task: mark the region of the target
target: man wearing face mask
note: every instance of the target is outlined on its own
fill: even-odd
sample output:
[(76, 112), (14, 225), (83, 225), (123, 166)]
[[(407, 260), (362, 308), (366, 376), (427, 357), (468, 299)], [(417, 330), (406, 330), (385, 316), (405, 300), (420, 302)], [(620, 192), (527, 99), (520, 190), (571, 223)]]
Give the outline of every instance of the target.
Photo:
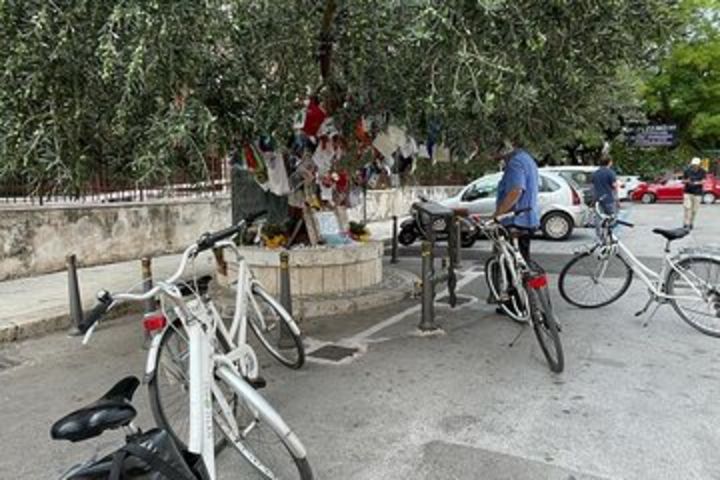
[(505, 225), (513, 227), (514, 233), (517, 237), (519, 250), (525, 260), (530, 262), (530, 253), (531, 235), (540, 227), (540, 219), (538, 202), (539, 184), (539, 177), (537, 165), (532, 156), (517, 144), (506, 140), (498, 152), (498, 158), (502, 160), (504, 165), (503, 174), (498, 186), (496, 201), (495, 217), (514, 211), (528, 210), (522, 213), (502, 221)]

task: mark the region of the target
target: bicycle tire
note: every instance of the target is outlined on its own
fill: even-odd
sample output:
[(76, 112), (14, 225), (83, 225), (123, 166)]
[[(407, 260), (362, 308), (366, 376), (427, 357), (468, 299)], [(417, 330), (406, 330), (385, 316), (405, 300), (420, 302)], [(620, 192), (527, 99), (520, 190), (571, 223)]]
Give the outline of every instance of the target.
[[(701, 298), (704, 306), (709, 306), (707, 314), (702, 313), (706, 318), (716, 324), (716, 328), (711, 328), (700, 323), (695, 319), (688, 315), (688, 308), (680, 305), (678, 299), (670, 299), (670, 302), (675, 310), (682, 319), (691, 326), (704, 334), (715, 337), (720, 337), (720, 260), (714, 258), (694, 256), (683, 259), (678, 262), (678, 266), (687, 270), (691, 270), (692, 264), (699, 265), (704, 263), (708, 265), (708, 274), (710, 271), (710, 267), (714, 267), (717, 275), (714, 282), (705, 280), (710, 287), (701, 285), (701, 291), (710, 297), (706, 300)], [(677, 270), (671, 269), (665, 279), (665, 292), (670, 296), (676, 295), (676, 290), (679, 290), (679, 281), (685, 281)], [(707, 292), (703, 290), (708, 288), (712, 291)]]
[(619, 268), (623, 269), (622, 274), (619, 278), (624, 278), (618, 289), (607, 298), (603, 300), (593, 303), (583, 301), (576, 297), (574, 292), (578, 291), (587, 292), (591, 294), (599, 288), (600, 283), (592, 279), (590, 284), (583, 287), (568, 289), (568, 282), (572, 282), (571, 278), (576, 278), (582, 276), (581, 272), (573, 270), (583, 261), (597, 259), (596, 253), (593, 251), (582, 253), (573, 257), (561, 270), (558, 281), (560, 294), (563, 299), (576, 307), (588, 309), (606, 306), (616, 301), (626, 293), (629, 288), (633, 278), (633, 271), (624, 259), (617, 254), (613, 254), (613, 257), (621, 261)]
[[(561, 373), (564, 369), (564, 352), (560, 338), (558, 326), (553, 313), (547, 288), (537, 289), (529, 289), (531, 314), (533, 318), (532, 322), (534, 331), (539, 344), (549, 366), (551, 371), (555, 373)], [(549, 346), (547, 339), (553, 344)]]
[[(153, 417), (158, 425), (167, 430), (176, 443), (183, 446), (187, 445), (187, 437), (189, 433), (183, 428), (177, 428), (186, 426), (189, 431), (189, 402), (186, 383), (184, 388), (185, 392), (178, 404), (180, 410), (172, 409), (179, 412), (180, 421), (188, 420), (188, 424), (179, 424), (175, 421), (171, 421), (168, 409), (169, 401), (161, 401), (161, 392), (167, 389), (161, 387), (163, 354), (168, 350), (171, 342), (176, 339), (182, 339), (179, 332), (182, 331), (182, 322), (178, 319), (171, 323), (162, 333), (154, 367), (154, 373), (148, 382), (149, 401)], [(215, 449), (216, 454), (221, 452), (227, 445), (224, 435), (217, 435)], [(188, 371), (185, 365), (179, 364), (178, 367)], [(237, 409), (236, 400), (233, 404), (233, 409)], [(222, 349), (227, 349), (227, 345), (222, 345)], [(178, 399), (171, 403), (175, 406)], [(183, 339), (186, 346), (188, 339)]]
[[(244, 381), (238, 373), (223, 366), (217, 372), (216, 382), (224, 382), (238, 400), (238, 411), (235, 415), (242, 438), (230, 438), (230, 433), (221, 420), (217, 420), (221, 430), (228, 438), (228, 444), (235, 447), (239, 454), (247, 461), (243, 465), (247, 469), (241, 470), (233, 465), (233, 474), (239, 478), (248, 479), (257, 478), (256, 474), (266, 478), (313, 480), (313, 473), (303, 448), (301, 456), (294, 452), (299, 443), (295, 435), (284, 422), (276, 411), (263, 397)], [(281, 464), (276, 461), (270, 462), (271, 443), (265, 439), (272, 438), (272, 452), (279, 454), (279, 458), (273, 456), (272, 460), (280, 460)], [(266, 436), (256, 430), (267, 426)], [(235, 382), (227, 381), (234, 376)], [(234, 384), (243, 387), (238, 389)], [(252, 443), (253, 449), (249, 448)]]
[[(513, 320), (518, 323), (525, 324), (528, 320), (528, 314), (517, 313), (520, 308), (518, 304), (525, 303), (527, 312), (527, 302), (523, 302), (522, 298), (522, 294), (516, 291), (511, 292), (509, 301), (500, 301), (499, 287), (494, 283), (495, 279), (499, 277), (499, 265), (497, 256), (492, 256), (485, 262), (485, 275), (486, 281), (490, 294), (494, 299), (499, 307)], [(527, 300), (527, 292), (525, 292), (525, 297)]]
[[(248, 320), (252, 330), (267, 352), (282, 364), (293, 369), (300, 369), (305, 363), (305, 351), (301, 336), (295, 330), (299, 331), (289, 313), (257, 282), (252, 282), (251, 287), (252, 294), (254, 301), (249, 302), (248, 312), (255, 311), (252, 315), (248, 314)], [(276, 325), (267, 324), (263, 326), (259, 318), (257, 308), (262, 305), (266, 306), (269, 311), (276, 315)], [(285, 322), (285, 334), (290, 348), (278, 348), (281, 337), (281, 326), (279, 322)], [(289, 356), (291, 352), (296, 353), (294, 357)]]

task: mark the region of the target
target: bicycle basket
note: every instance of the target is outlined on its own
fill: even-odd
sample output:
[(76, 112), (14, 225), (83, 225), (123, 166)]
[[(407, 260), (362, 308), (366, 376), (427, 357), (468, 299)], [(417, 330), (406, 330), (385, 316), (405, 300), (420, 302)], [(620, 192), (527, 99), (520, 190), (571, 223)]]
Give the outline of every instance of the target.
[(166, 431), (162, 429), (154, 429), (128, 438), (126, 444), (114, 452), (98, 460), (83, 466), (65, 478), (69, 480), (209, 480), (209, 476), (200, 457), (185, 451), (181, 451)]

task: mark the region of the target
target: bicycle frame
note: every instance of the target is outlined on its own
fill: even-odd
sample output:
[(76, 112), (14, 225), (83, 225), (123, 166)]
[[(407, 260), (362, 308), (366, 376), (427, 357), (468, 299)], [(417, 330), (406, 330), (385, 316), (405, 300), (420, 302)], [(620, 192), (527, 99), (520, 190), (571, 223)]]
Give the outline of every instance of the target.
[[(660, 272), (656, 272), (646, 265), (639, 259), (611, 232), (609, 239), (609, 243), (599, 243), (592, 249), (609, 249), (608, 254), (611, 255), (616, 254), (622, 258), (650, 291), (653, 296), (664, 301), (677, 300), (693, 300), (698, 297), (690, 297), (674, 295), (670, 295), (665, 292), (665, 286), (664, 281), (670, 270), (675, 270), (701, 298), (703, 295), (685, 273), (683, 269), (674, 260), (668, 250), (663, 259), (663, 264)], [(598, 276), (604, 275), (607, 264), (604, 265), (603, 270)]]
[[(244, 378), (257, 378), (258, 362), (254, 352), (247, 342), (248, 318), (248, 298), (255, 302), (249, 294), (253, 285), (257, 284), (239, 250), (231, 241), (220, 241), (214, 246), (233, 250), (238, 262), (237, 285), (235, 302), (236, 306), (232, 322), (228, 328), (212, 302), (198, 297), (185, 300), (176, 284), (190, 261), (195, 259), (199, 252), (196, 244), (187, 248), (183, 254), (179, 268), (168, 280), (159, 282), (149, 291), (142, 294), (123, 293), (113, 295), (113, 306), (124, 301), (141, 302), (159, 296), (166, 319), (171, 310), (180, 321), (182, 330), (187, 336), (189, 351), (188, 380), (189, 408), (189, 429), (188, 450), (201, 456), (211, 480), (216, 480), (214, 429), (215, 425), (213, 403), (215, 399), (224, 419), (218, 421), (218, 425), (234, 446), (250, 461), (242, 442), (243, 436), (249, 433), (257, 423), (253, 422), (241, 432), (232, 410), (216, 381), (216, 377), (223, 380), (242, 400), (256, 418), (270, 425), (288, 441), (287, 446), (298, 457), (305, 458), (306, 452), (298, 438), (275, 410)], [(155, 368), (163, 335), (158, 333), (153, 339), (147, 357), (145, 370), (146, 382), (156, 374)], [(224, 353), (217, 352), (214, 339), (219, 333), (228, 344), (228, 351)], [(87, 343), (97, 327), (97, 322), (86, 331), (83, 343)], [(261, 465), (254, 465), (270, 476), (270, 472)], [(171, 322), (165, 328), (175, 328)], [(295, 325), (289, 325), (294, 330), (299, 328)]]

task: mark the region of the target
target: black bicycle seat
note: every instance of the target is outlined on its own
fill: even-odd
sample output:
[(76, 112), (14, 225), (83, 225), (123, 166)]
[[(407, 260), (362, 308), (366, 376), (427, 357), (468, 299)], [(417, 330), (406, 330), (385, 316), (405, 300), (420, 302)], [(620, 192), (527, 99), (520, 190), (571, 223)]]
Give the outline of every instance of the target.
[(663, 228), (654, 228), (651, 232), (661, 235), (669, 241), (677, 240), (684, 237), (689, 234), (688, 230), (684, 228), (665, 229)]
[(129, 376), (120, 381), (98, 400), (65, 416), (56, 422), (51, 429), (51, 435), (52, 439), (68, 440), (76, 442), (98, 436), (106, 430), (126, 426), (136, 417), (137, 412), (131, 403), (132, 397), (140, 382), (135, 376)]

